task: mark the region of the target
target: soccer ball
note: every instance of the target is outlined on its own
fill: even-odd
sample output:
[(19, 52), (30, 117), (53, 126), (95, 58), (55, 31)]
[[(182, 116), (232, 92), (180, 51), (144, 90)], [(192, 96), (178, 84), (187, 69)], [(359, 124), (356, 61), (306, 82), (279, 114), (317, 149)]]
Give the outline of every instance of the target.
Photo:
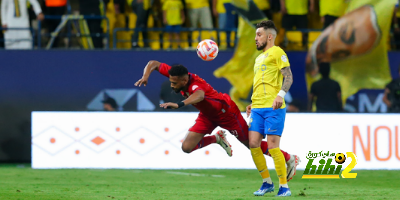
[(339, 164), (341, 164), (345, 162), (346, 158), (344, 154), (342, 153), (337, 153), (335, 156), (335, 161)]
[(212, 40), (207, 39), (200, 42), (197, 47), (197, 54), (201, 59), (205, 61), (209, 61), (214, 60), (217, 56), (219, 51), (218, 46), (213, 40)]

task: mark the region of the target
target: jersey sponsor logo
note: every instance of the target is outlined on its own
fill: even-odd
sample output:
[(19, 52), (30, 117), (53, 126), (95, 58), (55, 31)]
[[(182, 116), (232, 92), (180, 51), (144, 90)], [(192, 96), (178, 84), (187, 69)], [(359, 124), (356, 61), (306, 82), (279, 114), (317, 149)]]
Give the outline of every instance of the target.
[(287, 58), (284, 54), (283, 56), (282, 54), (281, 59), (283, 62), (287, 62)]
[(199, 87), (197, 85), (193, 85), (192, 88), (192, 90), (194, 90)]

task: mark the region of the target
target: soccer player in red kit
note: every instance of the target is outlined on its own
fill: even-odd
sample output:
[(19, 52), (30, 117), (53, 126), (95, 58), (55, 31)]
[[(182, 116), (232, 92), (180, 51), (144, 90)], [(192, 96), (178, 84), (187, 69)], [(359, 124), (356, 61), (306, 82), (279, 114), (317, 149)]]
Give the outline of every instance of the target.
[[(236, 104), (233, 102), (228, 94), (219, 93), (214, 89), (204, 80), (197, 75), (188, 72), (187, 68), (181, 65), (170, 66), (166, 64), (155, 61), (150, 61), (144, 69), (144, 73), (141, 79), (136, 82), (135, 86), (147, 85), (150, 74), (155, 70), (170, 79), (172, 89), (177, 93), (181, 93), (186, 99), (181, 102), (169, 102), (161, 104), (159, 107), (175, 109), (188, 105), (192, 105), (197, 108), (200, 112), (195, 124), (190, 128), (188, 133), (182, 144), (182, 149), (186, 154), (209, 145), (213, 143), (217, 143), (226, 151), (229, 156), (233, 156), (231, 146), (226, 138), (225, 131), (221, 130), (214, 135), (206, 136), (206, 134), (210, 134), (218, 126), (229, 131), (233, 135), (249, 149), (248, 127), (246, 122)], [(282, 152), (285, 156), (288, 171), (287, 179), (289, 180), (294, 176), (298, 163), (295, 155), (291, 155), (283, 151)], [(262, 141), (261, 147), (265, 155), (269, 155), (268, 150), (268, 146), (266, 141)]]

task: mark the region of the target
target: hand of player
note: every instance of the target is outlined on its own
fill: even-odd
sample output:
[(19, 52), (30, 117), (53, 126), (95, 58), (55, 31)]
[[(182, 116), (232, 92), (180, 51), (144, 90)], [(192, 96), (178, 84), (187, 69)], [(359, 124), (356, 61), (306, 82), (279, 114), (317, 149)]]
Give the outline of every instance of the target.
[(165, 109), (171, 108), (172, 109), (177, 109), (178, 108), (178, 104), (177, 103), (173, 103), (170, 102), (166, 103), (160, 104), (160, 108), (161, 107)]
[(140, 86), (139, 87), (143, 84), (145, 86), (147, 86), (148, 80), (148, 78), (147, 77), (143, 77), (137, 81), (134, 85), (136, 86)]
[(274, 110), (281, 108), (281, 107), (283, 103), (283, 98), (281, 96), (277, 96), (274, 101), (272, 107), (273, 107), (273, 111)]
[(45, 17), (43, 13), (41, 13), (37, 15), (37, 20), (42, 21), (43, 21)]
[(248, 118), (251, 112), (251, 107), (252, 105), (251, 104), (247, 106), (246, 109), (247, 116)]

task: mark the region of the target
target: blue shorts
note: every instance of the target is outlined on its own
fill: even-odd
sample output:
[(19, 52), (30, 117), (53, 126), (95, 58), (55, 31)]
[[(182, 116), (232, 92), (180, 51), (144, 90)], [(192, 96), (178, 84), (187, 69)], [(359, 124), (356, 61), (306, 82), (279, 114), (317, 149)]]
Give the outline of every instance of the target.
[(273, 110), (273, 108), (253, 108), (255, 109), (251, 109), (251, 115), (249, 127), (249, 131), (254, 131), (258, 132), (264, 136), (269, 135), (276, 135), (281, 136), (284, 128), (285, 117), (286, 113), (286, 108), (281, 109)]
[(166, 31), (166, 32), (179, 33), (181, 28), (181, 25), (168, 25), (165, 27)]

